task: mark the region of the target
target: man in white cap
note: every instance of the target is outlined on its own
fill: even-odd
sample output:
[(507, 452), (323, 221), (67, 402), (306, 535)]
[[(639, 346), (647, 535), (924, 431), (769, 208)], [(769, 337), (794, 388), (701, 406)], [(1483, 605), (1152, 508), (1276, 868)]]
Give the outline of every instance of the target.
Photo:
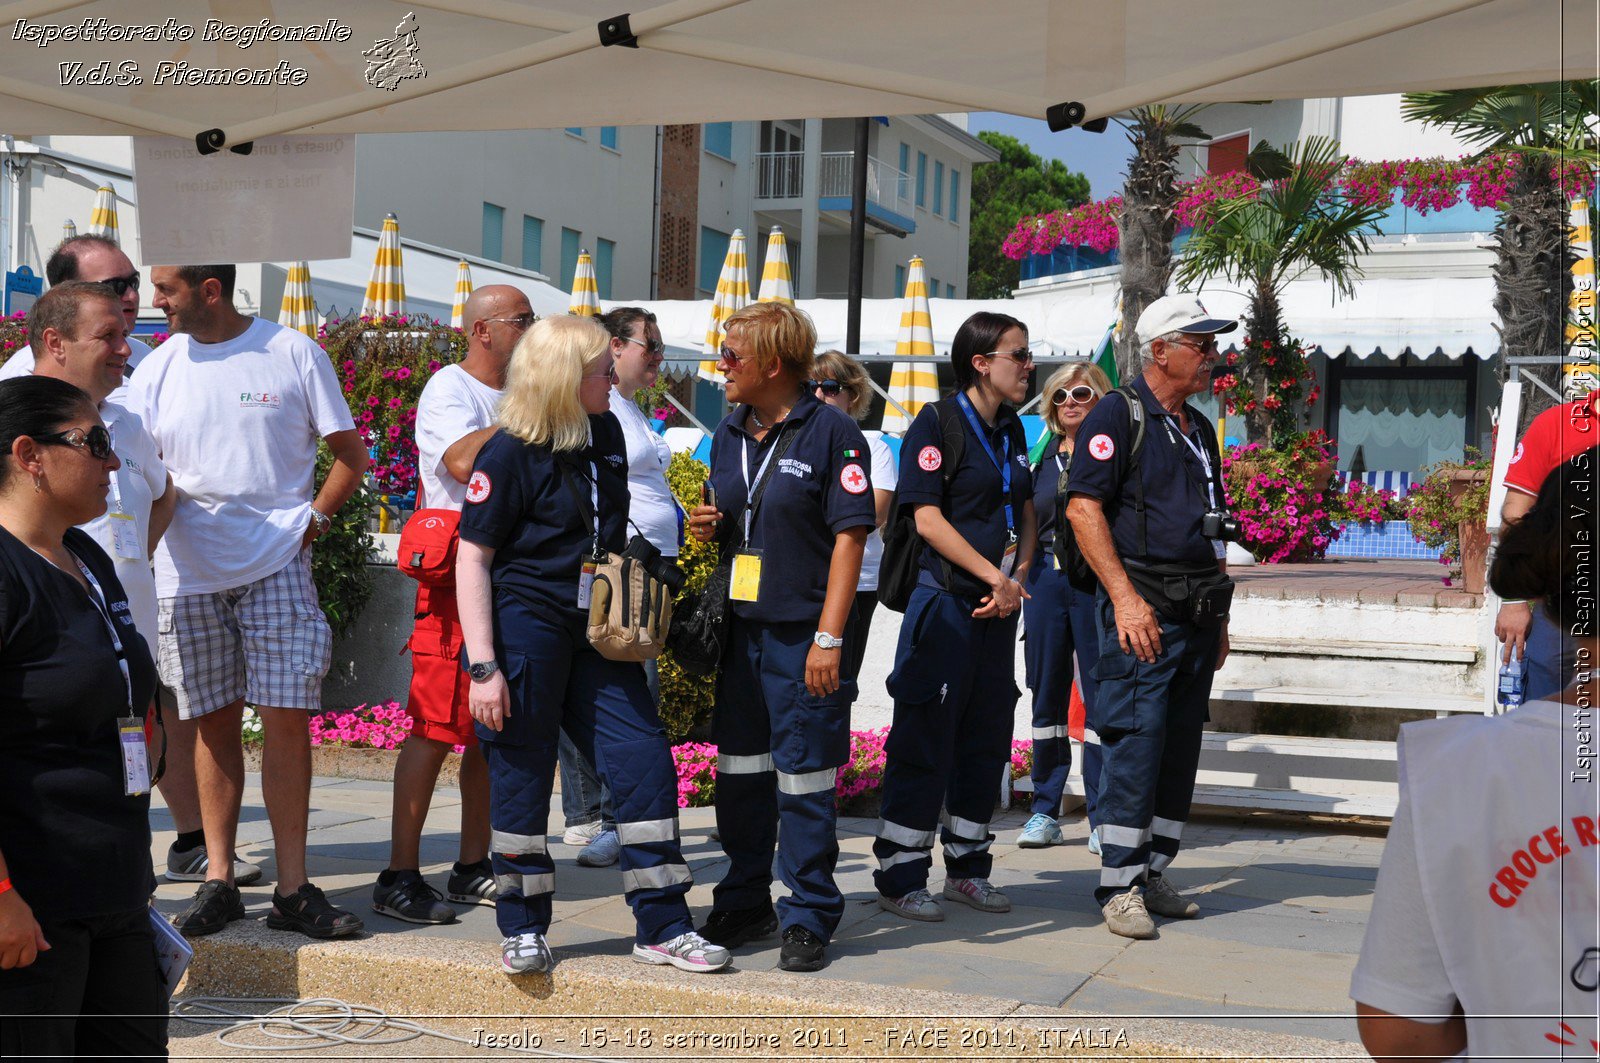
[(1228, 512), (1214, 427), (1187, 399), (1208, 390), (1219, 356), (1216, 335), (1237, 329), (1237, 321), (1212, 317), (1196, 296), (1179, 294), (1161, 298), (1145, 309), (1136, 326), (1144, 372), (1129, 385), (1106, 396), (1085, 419), (1078, 433), (1080, 457), (1071, 470), (1067, 514), (1083, 554), (1100, 580), (1101, 652), (1095, 675), (1099, 683), (1092, 727), (1100, 739), (1104, 762), (1100, 797), (1102, 872), (1096, 895), (1111, 933), (1137, 939), (1157, 936), (1150, 913), (1172, 918), (1194, 918), (1200, 908), (1177, 893), (1162, 874), (1175, 856), (1191, 802), (1212, 680), (1228, 654), (1227, 615), (1233, 588), (1226, 575), (1225, 544), (1237, 528)]

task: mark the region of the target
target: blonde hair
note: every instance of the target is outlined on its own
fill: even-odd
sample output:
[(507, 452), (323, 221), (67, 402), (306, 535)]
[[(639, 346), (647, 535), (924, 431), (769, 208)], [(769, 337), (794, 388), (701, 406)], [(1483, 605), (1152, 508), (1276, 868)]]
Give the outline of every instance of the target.
[(1093, 389), (1097, 397), (1104, 397), (1112, 388), (1109, 378), (1099, 366), (1087, 361), (1076, 361), (1063, 366), (1053, 373), (1042, 390), (1045, 423), (1050, 430), (1058, 435), (1065, 433), (1058, 419), (1060, 408), (1053, 403), (1053, 393), (1060, 388), (1070, 388), (1080, 383), (1086, 384)]
[(815, 357), (812, 372), (812, 379), (837, 381), (849, 391), (851, 399), (848, 412), (857, 422), (867, 415), (872, 405), (873, 395), (867, 372), (860, 362), (836, 350), (830, 350)]
[(801, 381), (808, 379), (812, 371), (817, 340), (814, 324), (806, 313), (783, 303), (772, 302), (747, 304), (724, 322), (725, 334), (739, 329), (739, 337), (749, 348), (758, 373), (765, 374), (775, 362), (788, 369)]
[(507, 372), (506, 390), (499, 407), (499, 425), (510, 434), (531, 444), (547, 444), (556, 452), (581, 450), (588, 442), (588, 416), (578, 396), (583, 377), (607, 352), (611, 335), (592, 318), (566, 315), (541, 319), (527, 330), (514, 348)]

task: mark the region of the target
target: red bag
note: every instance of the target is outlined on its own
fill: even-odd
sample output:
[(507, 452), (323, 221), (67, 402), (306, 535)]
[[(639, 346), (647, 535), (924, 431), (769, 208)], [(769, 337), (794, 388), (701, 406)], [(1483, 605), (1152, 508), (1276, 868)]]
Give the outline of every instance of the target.
[(460, 513), (451, 509), (418, 509), (402, 529), (397, 550), (397, 566), (401, 572), (427, 586), (453, 586), (455, 577), (454, 568), (459, 538)]

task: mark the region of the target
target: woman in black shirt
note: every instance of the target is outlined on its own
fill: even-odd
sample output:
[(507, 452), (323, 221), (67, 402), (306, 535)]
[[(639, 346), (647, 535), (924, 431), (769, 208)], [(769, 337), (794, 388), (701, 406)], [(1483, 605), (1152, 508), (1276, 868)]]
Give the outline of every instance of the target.
[(0, 692), (0, 886), (0, 1015), (0, 1056), (166, 1056), (166, 996), (156, 965), (147, 905), (153, 886), (148, 816), (151, 767), (143, 743), (143, 718), (155, 692), (155, 668), (147, 647), (135, 627), (113, 565), (91, 538), (74, 527), (104, 513), (110, 476), (120, 465), (93, 404), (81, 390), (59, 380), (34, 376), (0, 382)]

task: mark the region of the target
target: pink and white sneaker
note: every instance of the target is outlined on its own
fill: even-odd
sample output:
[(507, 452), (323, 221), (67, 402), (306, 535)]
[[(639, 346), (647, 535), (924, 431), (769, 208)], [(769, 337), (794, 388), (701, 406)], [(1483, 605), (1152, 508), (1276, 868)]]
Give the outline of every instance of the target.
[(725, 948), (712, 944), (695, 932), (689, 931), (667, 941), (652, 945), (634, 945), (632, 955), (636, 962), (657, 965), (672, 965), (681, 970), (697, 973), (716, 971), (726, 967), (731, 961), (731, 953)]

